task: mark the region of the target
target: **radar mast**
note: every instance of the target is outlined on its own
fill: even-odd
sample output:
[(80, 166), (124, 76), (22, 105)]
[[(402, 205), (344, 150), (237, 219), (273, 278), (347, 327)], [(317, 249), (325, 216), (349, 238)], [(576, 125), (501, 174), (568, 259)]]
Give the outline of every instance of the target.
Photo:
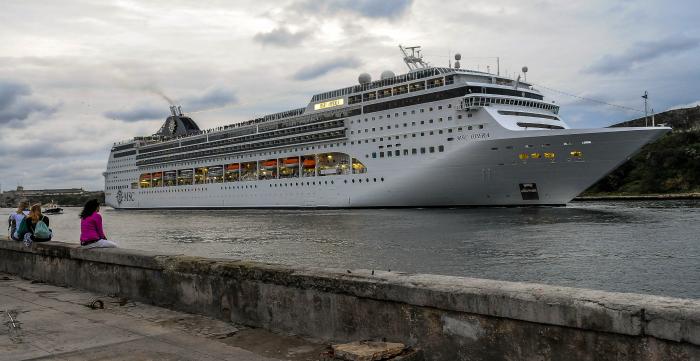
[[(424, 61), (420, 52), (420, 46), (414, 46), (404, 47), (400, 44), (399, 47), (404, 56), (403, 60), (404, 60), (410, 71), (418, 70), (424, 68), (428, 68), (430, 67), (428, 63)], [(410, 55), (408, 54), (410, 50)]]

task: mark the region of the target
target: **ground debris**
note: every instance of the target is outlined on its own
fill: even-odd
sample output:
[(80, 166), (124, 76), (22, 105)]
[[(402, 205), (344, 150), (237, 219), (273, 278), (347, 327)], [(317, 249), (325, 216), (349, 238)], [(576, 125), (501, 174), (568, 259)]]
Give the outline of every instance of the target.
[(3, 316), (6, 316), (7, 320), (6, 325), (7, 326), (10, 340), (14, 343), (22, 343), (21, 322), (17, 318), (18, 311), (14, 310), (5, 310)]
[(401, 355), (406, 349), (405, 345), (401, 343), (384, 342), (374, 341), (357, 341), (351, 343), (332, 345), (332, 358), (327, 358), (327, 360), (363, 361), (370, 361), (391, 360), (395, 357)]

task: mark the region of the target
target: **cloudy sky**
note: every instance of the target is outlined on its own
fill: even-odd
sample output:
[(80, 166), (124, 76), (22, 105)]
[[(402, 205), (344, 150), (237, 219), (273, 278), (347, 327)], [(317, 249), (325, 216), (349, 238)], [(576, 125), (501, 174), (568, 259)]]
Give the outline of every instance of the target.
[(604, 126), (639, 116), (635, 111), (612, 107), (565, 95), (572, 94), (642, 110), (641, 94), (648, 89), (654, 109), (659, 111), (700, 101), (700, 28), (697, 17), (700, 7), (696, 1), (638, 0), (634, 1), (472, 0), (297, 0), (293, 1), (203, 0), (194, 1), (70, 0), (55, 1), (3, 0), (0, 8), (0, 156), (2, 189), (53, 187), (102, 188), (102, 175), (112, 142), (155, 132), (168, 114), (168, 99), (178, 103), (204, 128), (233, 123), (269, 113), (305, 106), (313, 94), (355, 84), (358, 74), (367, 71), (376, 79), (383, 69), (405, 72), (396, 44), (423, 45), (426, 60), (435, 65), (446, 66), (451, 53), (461, 52), (464, 67), (495, 71), (495, 57), (500, 56), (502, 73), (516, 74), (523, 65), (529, 66), (528, 79), (561, 105), (564, 118), (574, 127)]

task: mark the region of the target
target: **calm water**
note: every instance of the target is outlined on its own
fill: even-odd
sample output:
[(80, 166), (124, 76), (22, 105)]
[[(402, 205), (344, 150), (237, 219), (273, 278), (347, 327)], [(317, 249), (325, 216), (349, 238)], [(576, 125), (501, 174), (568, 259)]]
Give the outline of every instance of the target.
[[(115, 211), (110, 209), (102, 210), (107, 236), (118, 241), (121, 247), (222, 258), (249, 259), (266, 262), (325, 267), (378, 269), (466, 276), (515, 281), (524, 281), (627, 292), (647, 293), (700, 299), (700, 201), (641, 201), (637, 202), (596, 202), (574, 203), (564, 208), (419, 209), (329, 210), (141, 211)], [(77, 243), (79, 237), (78, 209), (68, 208), (63, 215), (50, 216), (56, 239)]]

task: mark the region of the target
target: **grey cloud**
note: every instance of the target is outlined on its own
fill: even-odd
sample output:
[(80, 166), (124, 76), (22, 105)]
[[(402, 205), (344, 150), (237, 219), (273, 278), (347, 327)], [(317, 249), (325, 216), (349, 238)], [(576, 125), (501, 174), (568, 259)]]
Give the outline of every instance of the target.
[(696, 48), (700, 45), (700, 39), (694, 38), (676, 37), (653, 41), (648, 41), (638, 42), (626, 51), (617, 55), (606, 55), (584, 70), (586, 73), (609, 74), (625, 72), (630, 70), (636, 66), (663, 56), (680, 53)]
[(233, 90), (219, 87), (215, 87), (208, 90), (203, 95), (190, 97), (183, 100), (183, 106), (185, 111), (194, 111), (208, 109), (238, 103), (238, 98)]
[(32, 90), (28, 85), (12, 81), (0, 80), (0, 124), (7, 125), (22, 125), (20, 122), (27, 119), (31, 115), (35, 113), (42, 113), (47, 115), (53, 113), (58, 109), (58, 105), (49, 105), (31, 98)]
[(125, 121), (128, 122), (135, 122), (143, 120), (164, 119), (168, 114), (168, 110), (166, 106), (158, 106), (147, 104), (141, 104), (129, 109), (123, 110), (108, 111), (102, 114), (107, 118)]
[(321, 1), (309, 0), (300, 4), (301, 8), (307, 12), (315, 13), (334, 14), (342, 12), (349, 12), (370, 18), (386, 18), (390, 19), (397, 18), (404, 14), (411, 6), (414, 0), (384, 0), (380, 1), (374, 0), (331, 0)]
[(298, 45), (304, 40), (310, 36), (312, 32), (304, 31), (292, 32), (285, 27), (278, 27), (267, 33), (257, 33), (252, 40), (267, 45), (272, 45), (284, 47), (290, 47)]
[(351, 68), (355, 68), (361, 65), (362, 63), (359, 59), (352, 57), (340, 57), (303, 67), (296, 72), (292, 77), (296, 80), (311, 80), (322, 76), (336, 69)]

